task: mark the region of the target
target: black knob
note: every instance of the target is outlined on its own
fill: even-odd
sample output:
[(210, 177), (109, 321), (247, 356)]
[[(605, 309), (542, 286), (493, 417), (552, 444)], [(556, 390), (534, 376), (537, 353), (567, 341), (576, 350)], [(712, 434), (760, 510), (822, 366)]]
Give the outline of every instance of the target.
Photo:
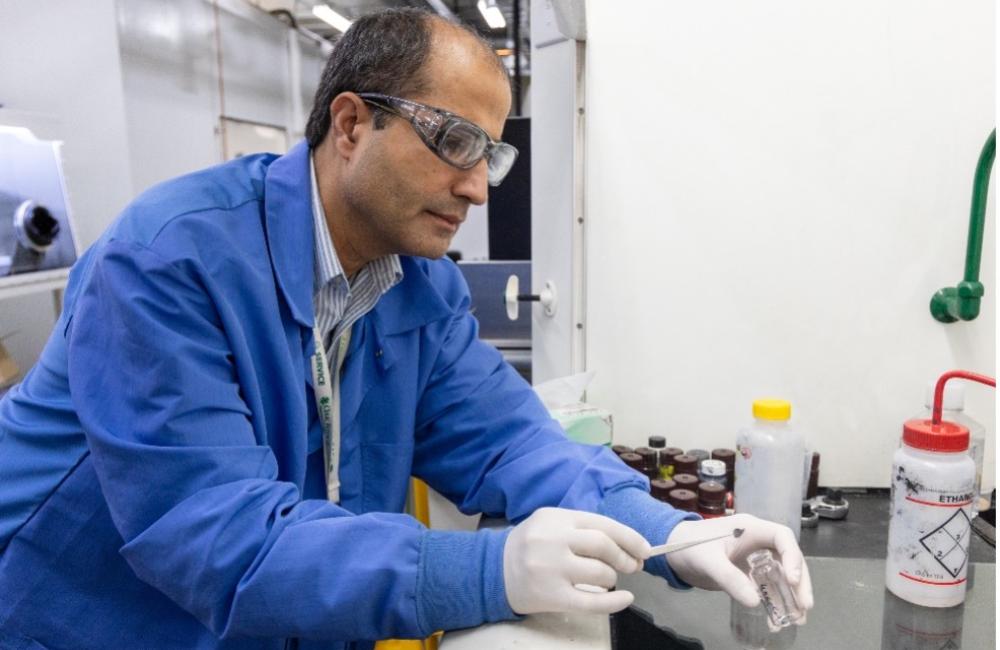
[(828, 491), (824, 498), (826, 502), (832, 505), (842, 505), (844, 502), (842, 496), (842, 492), (839, 490), (833, 489)]
[(31, 210), (24, 223), (24, 232), (34, 244), (43, 247), (50, 245), (54, 241), (60, 230), (59, 222), (52, 215), (48, 209), (42, 206), (36, 206)]

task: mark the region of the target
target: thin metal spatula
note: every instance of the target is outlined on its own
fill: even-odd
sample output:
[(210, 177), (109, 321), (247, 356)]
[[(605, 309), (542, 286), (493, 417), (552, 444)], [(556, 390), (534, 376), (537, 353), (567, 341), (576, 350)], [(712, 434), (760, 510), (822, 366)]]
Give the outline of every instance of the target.
[(731, 536), (738, 539), (745, 530), (741, 528), (735, 528), (732, 532), (703, 539), (690, 541), (671, 544), (664, 544), (652, 547), (650, 552), (647, 558), (659, 555), (663, 555), (678, 551), (709, 542), (727, 538)]

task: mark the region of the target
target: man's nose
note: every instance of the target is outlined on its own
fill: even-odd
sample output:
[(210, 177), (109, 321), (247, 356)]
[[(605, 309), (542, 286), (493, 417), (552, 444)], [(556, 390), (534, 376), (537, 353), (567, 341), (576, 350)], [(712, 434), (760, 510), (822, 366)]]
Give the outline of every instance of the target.
[(486, 203), (488, 192), (487, 184), (488, 176), (488, 169), (486, 160), (482, 159), (473, 167), (467, 170), (460, 170), (460, 174), (452, 190), (455, 196), (463, 197), (473, 204), (480, 205)]

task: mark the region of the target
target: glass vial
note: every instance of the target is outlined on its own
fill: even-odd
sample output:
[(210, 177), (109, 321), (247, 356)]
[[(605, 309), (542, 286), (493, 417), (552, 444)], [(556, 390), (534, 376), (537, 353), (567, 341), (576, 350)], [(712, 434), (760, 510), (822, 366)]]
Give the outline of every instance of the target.
[(706, 519), (720, 517), (725, 515), (725, 508), (726, 488), (721, 484), (714, 481), (707, 481), (699, 484), (698, 489), (698, 513)]
[(786, 579), (779, 564), (774, 560), (770, 550), (762, 549), (749, 555), (747, 559), (750, 566), (750, 576), (757, 586), (762, 602), (772, 622), (779, 627), (787, 627), (802, 617), (802, 612)]
[(658, 451), (659, 453), (661, 468), (661, 476), (664, 478), (671, 478), (675, 472), (675, 458), (683, 453), (682, 449), (675, 447), (667, 447)]
[[(662, 454), (662, 450), (666, 449), (666, 437), (653, 435), (648, 437), (647, 444), (650, 448), (657, 450), (658, 454)], [(662, 465), (662, 458), (659, 463)]]
[(659, 457), (657, 451), (648, 447), (637, 447), (633, 452), (643, 457), (643, 472), (651, 479), (659, 478)]

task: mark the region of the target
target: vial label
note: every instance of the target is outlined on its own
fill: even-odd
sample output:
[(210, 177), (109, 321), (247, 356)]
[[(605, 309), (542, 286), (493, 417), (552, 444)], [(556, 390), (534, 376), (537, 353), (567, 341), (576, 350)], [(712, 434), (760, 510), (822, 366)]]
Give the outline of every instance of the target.
[(782, 623), (782, 611), (777, 607), (771, 594), (772, 585), (764, 583), (757, 586), (762, 600), (762, 603), (772, 621), (779, 625)]
[(920, 588), (953, 588), (966, 582), (969, 540), (974, 492), (970, 483), (929, 485), (928, 477), (923, 477), (902, 465), (894, 463), (891, 490), (891, 515), (887, 558), (889, 570)]
[(790, 625), (803, 616), (801, 611), (779, 565), (771, 558), (769, 551), (766, 555), (753, 554), (749, 559), (751, 566), (750, 576), (756, 584), (763, 605), (773, 623), (780, 628)]

